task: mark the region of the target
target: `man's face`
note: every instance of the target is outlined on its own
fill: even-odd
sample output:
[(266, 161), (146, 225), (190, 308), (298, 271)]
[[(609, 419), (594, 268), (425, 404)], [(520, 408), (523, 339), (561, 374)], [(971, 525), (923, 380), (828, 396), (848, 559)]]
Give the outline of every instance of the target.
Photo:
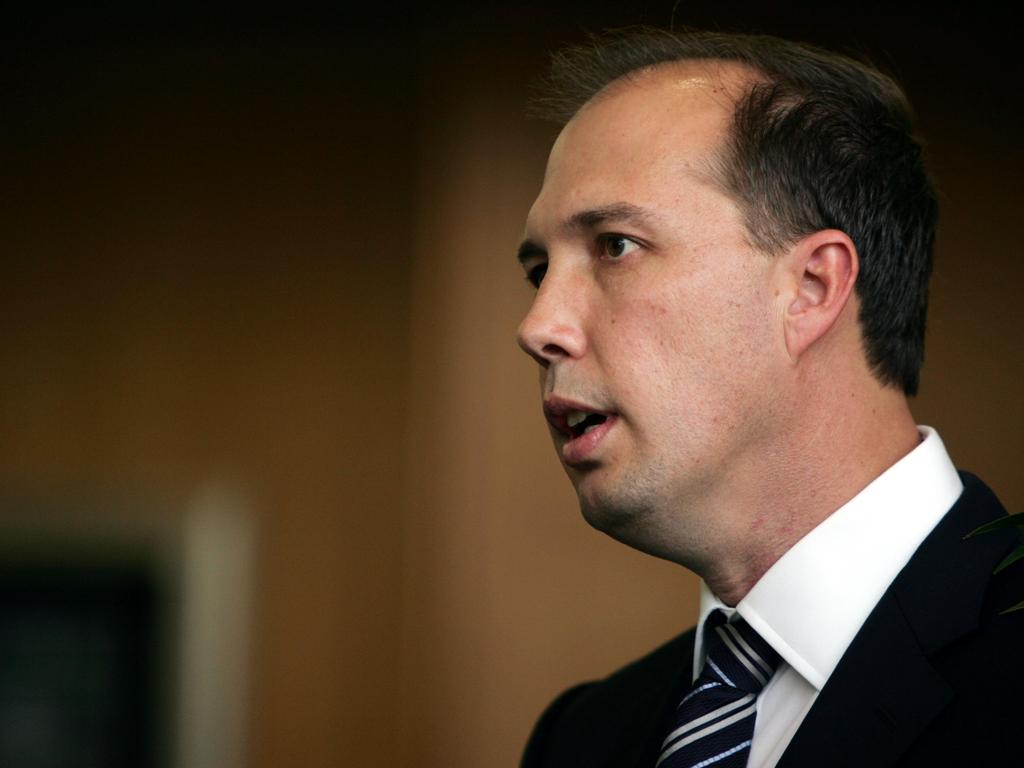
[(519, 343), (540, 365), (541, 390), (554, 442), (590, 524), (655, 555), (678, 550), (678, 530), (698, 549), (709, 536), (720, 539), (741, 522), (724, 509), (713, 517), (697, 512), (711, 501), (728, 497), (728, 487), (756, 468), (772, 432), (774, 385), (785, 356), (772, 259), (749, 245), (739, 207), (712, 181), (709, 165), (725, 136), (741, 71), (693, 64), (663, 67), (612, 87), (588, 104), (565, 128), (553, 147), (541, 192), (530, 211), (520, 257), (528, 276), (539, 288), (519, 331)]

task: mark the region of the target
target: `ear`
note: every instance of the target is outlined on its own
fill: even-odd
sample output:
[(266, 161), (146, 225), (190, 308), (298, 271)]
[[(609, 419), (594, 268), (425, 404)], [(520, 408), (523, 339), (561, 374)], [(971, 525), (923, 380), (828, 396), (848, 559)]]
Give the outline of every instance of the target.
[(852, 296), (859, 268), (859, 258), (854, 244), (846, 234), (838, 230), (822, 230), (806, 236), (793, 245), (785, 257), (788, 264), (787, 275), (789, 282), (788, 297), (792, 297), (785, 311), (784, 324), (786, 347), (792, 359), (798, 358), (813, 344), (829, 332)]

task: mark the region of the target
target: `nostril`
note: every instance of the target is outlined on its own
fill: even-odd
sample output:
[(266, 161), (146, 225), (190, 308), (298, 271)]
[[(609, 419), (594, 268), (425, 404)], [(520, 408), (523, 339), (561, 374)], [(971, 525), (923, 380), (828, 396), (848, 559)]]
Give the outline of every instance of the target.
[(568, 352), (562, 347), (556, 344), (548, 343), (543, 346), (542, 351), (545, 355), (552, 356), (567, 356)]

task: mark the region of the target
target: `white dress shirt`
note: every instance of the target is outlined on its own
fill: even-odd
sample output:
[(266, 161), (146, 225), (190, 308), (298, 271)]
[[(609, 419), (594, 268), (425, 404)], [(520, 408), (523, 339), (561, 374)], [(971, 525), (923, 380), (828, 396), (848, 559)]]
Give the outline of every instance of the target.
[(922, 442), (801, 539), (768, 570), (733, 610), (720, 602), (702, 582), (700, 614), (694, 654), (694, 680), (704, 663), (703, 630), (707, 615), (715, 608), (738, 614), (779, 653), (783, 661), (757, 699), (758, 714), (747, 768), (772, 768), (776, 764), (845, 651), (880, 598), (923, 541), (961, 494), (963, 485), (936, 431), (921, 425)]

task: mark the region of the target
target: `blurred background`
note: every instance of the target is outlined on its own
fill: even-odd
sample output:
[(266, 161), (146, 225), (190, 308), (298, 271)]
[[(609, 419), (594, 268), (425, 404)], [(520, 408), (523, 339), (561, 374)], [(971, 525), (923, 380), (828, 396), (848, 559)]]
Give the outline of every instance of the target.
[(926, 362), (916, 415), (940, 430), (956, 463), (985, 477), (1012, 511), (1023, 511), (1020, 256), (1024, 119), (1018, 94), (1022, 71), (1013, 25), (978, 6), (929, 12), (794, 2), (521, 3), (255, 15), (28, 11), (0, 4), (0, 763), (5, 766), (158, 766), (165, 768), (386, 765), (513, 766), (540, 710), (566, 685), (606, 673), (694, 623), (697, 582), (680, 568), (630, 551), (586, 527), (555, 458), (538, 407), (534, 366), (514, 345), (515, 328), (531, 298), (513, 256), (556, 129), (523, 117), (528, 87), (544, 69), (548, 51), (591, 30), (642, 22), (780, 34), (866, 55), (902, 80), (919, 114), (943, 205)]

